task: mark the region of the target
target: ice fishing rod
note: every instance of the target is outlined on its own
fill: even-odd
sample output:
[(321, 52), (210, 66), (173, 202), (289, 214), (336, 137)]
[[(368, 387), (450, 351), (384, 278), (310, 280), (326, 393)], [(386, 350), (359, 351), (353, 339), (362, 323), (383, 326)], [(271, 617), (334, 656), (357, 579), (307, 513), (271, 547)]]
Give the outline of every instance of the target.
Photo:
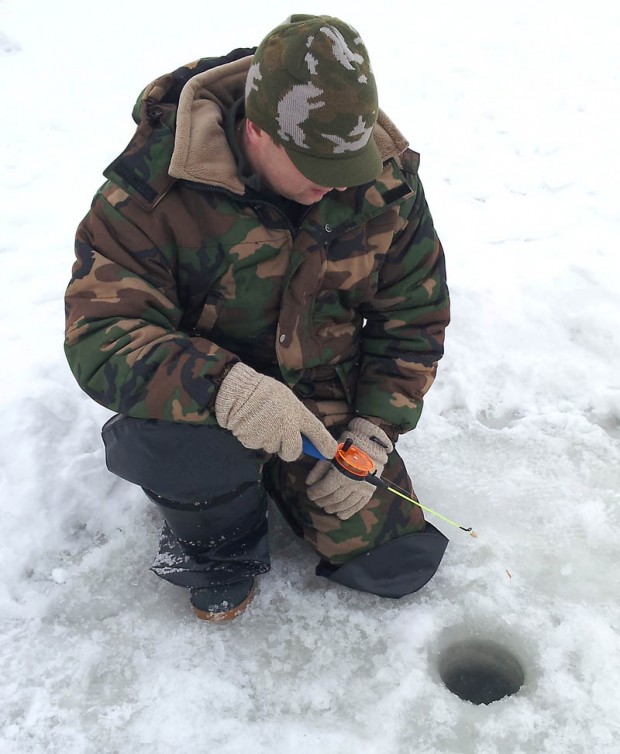
[(402, 488), (384, 479), (376, 473), (376, 467), (371, 457), (364, 451), (354, 444), (350, 438), (338, 445), (334, 458), (330, 459), (323, 456), (307, 437), (303, 436), (302, 449), (304, 453), (319, 460), (331, 461), (332, 465), (341, 473), (350, 478), (357, 481), (366, 481), (378, 488), (385, 489), (427, 512), (441, 519), (447, 523), (467, 533), (477, 539), (477, 534), (469, 527), (464, 527), (439, 513), (425, 506), (406, 493)]

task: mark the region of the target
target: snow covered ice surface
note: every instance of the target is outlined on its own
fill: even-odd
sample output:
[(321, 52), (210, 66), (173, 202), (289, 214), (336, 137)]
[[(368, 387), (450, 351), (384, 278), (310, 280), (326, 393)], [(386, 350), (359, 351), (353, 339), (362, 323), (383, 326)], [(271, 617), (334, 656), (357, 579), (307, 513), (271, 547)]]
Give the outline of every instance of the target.
[[(0, 751), (7, 754), (106, 752), (341, 753), (432, 754), (613, 754), (620, 751), (620, 537), (620, 287), (617, 131), (620, 15), (617, 4), (594, 0), (584, 4), (522, 0), (421, 3), (389, 1), (378, 6), (309, 0), (297, 9), (279, 0), (241, 8), (192, 0), (175, 6), (147, 2), (0, 1), (0, 67), (3, 96), (0, 197), (2, 232), (0, 237), (2, 378), (0, 425), (1, 550), (0, 555)], [(370, 49), (384, 107), (422, 154), (421, 176), (447, 255), (454, 311), (446, 352), (419, 429), (401, 441), (421, 501), (480, 533), (477, 541), (435, 519), (451, 540), (441, 571), (423, 591), (396, 602), (339, 588), (313, 576), (315, 558), (273, 513), (273, 566), (248, 612), (228, 626), (204, 625), (190, 614), (185, 594), (148, 573), (160, 522), (139, 491), (106, 473), (98, 429), (109, 414), (80, 393), (62, 357), (62, 297), (72, 262), (72, 234), (107, 166), (132, 136), (130, 109), (140, 89), (155, 76), (192, 59), (253, 44), (290, 13), (328, 11), (356, 25)], [(438, 674), (440, 658), (450, 644), (472, 638), (493, 641), (512, 651), (524, 669), (525, 683), (518, 693), (487, 706), (470, 704), (447, 691)]]

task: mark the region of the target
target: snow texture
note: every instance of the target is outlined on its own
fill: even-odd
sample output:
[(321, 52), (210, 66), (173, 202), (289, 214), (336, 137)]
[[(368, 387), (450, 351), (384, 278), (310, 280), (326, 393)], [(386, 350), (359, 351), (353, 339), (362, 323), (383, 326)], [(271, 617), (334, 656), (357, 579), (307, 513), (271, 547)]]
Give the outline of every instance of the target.
[[(388, 0), (379, 7), (334, 0), (327, 10), (355, 25), (369, 46), (383, 106), (422, 155), (421, 174), (437, 227), (446, 248), (454, 310), (444, 359), (419, 427), (400, 441), (421, 501), (480, 534), (477, 540), (433, 518), (451, 540), (443, 565), (431, 584), (415, 595), (394, 602), (347, 590), (314, 576), (315, 557), (272, 512), (272, 567), (247, 613), (229, 625), (208, 625), (193, 618), (185, 593), (149, 573), (161, 522), (140, 491), (106, 472), (98, 429), (109, 415), (79, 391), (63, 358), (63, 296), (73, 258), (73, 233), (109, 163), (132, 137), (131, 106), (142, 87), (158, 75), (198, 57), (253, 44), (292, 12), (326, 12), (313, 0), (300, 9), (280, 0), (234, 7), (190, 0), (181, 4), (5, 0), (0, 3), (0, 60), (3, 100), (1, 152), (0, 319), (3, 356), (0, 426), (0, 679), (0, 749), (4, 754), (211, 751), (227, 754), (376, 754), (613, 754), (620, 751), (620, 295), (618, 147), (620, 5), (601, 0), (578, 4), (537, 0), (427, 2)], [(451, 644), (473, 638), (495, 642), (515, 653), (525, 672), (521, 692), (489, 705), (473, 705), (448, 692), (438, 674), (440, 658)]]

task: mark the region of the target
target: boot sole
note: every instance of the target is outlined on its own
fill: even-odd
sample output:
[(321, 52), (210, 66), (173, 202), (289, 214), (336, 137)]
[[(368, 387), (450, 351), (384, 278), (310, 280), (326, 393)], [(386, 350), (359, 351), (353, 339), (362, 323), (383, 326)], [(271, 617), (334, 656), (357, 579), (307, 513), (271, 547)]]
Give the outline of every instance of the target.
[(205, 621), (220, 622), (232, 620), (242, 613), (255, 596), (256, 584), (254, 584), (251, 589), (248, 595), (242, 602), (226, 611), (220, 612), (205, 611), (199, 609), (192, 605), (193, 611), (197, 618)]

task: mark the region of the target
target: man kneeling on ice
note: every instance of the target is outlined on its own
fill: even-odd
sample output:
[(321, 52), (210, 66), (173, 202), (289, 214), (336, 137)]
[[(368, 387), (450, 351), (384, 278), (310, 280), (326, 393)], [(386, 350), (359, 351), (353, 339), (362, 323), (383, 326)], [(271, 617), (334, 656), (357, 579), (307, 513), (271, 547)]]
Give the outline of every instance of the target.
[(419, 507), (301, 452), (305, 436), (326, 460), (334, 456), (338, 443), (348, 439), (370, 456), (378, 475), (414, 495), (409, 476), (394, 445), (401, 434), (415, 428), (441, 356), (449, 309), (443, 254), (417, 173), (419, 156), (407, 148), (406, 139), (378, 106), (377, 91), (366, 48), (353, 27), (329, 16), (295, 15), (268, 34), (257, 49), (238, 49), (221, 58), (204, 58), (155, 80), (140, 95), (133, 113), (138, 128), (128, 147), (105, 171), (106, 180), (77, 231), (73, 272), (67, 291), (66, 357), (79, 384), (94, 400), (118, 414), (103, 427), (108, 469), (142, 488), (164, 519), (159, 551), (152, 568), (157, 575), (187, 590), (197, 617), (220, 621), (240, 614), (254, 595), (256, 577), (268, 571), (267, 500), (271, 496), (290, 525), (320, 556), (316, 574), (351, 588), (393, 598), (416, 592), (434, 575), (448, 540), (425, 520)]

